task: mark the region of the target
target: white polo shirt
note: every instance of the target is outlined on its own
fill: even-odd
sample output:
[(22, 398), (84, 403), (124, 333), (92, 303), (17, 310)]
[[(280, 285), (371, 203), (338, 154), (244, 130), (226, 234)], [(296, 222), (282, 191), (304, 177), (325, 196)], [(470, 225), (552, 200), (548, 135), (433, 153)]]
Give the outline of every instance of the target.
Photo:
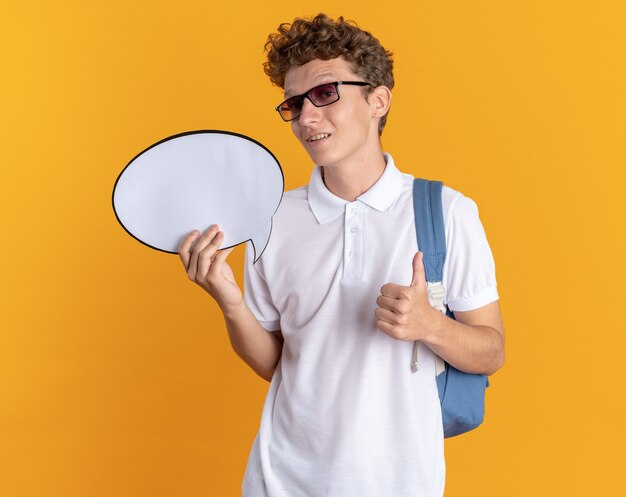
[[(253, 266), (251, 250), (247, 250), (245, 274), (245, 301), (265, 330), (282, 330), (285, 343), (267, 395), (259, 429), (250, 455), (243, 483), (243, 497), (442, 497), (444, 488), (445, 470), (441, 413), (435, 378), (435, 356), (426, 345), (420, 345), (420, 371), (411, 372), (412, 342), (396, 340), (376, 328), (376, 300), (384, 283), (411, 284), (412, 260), (417, 250), (412, 198), (412, 176), (399, 172), (388, 153), (386, 170), (376, 184), (352, 203), (334, 196), (324, 185), (319, 167), (314, 168), (309, 185), (286, 193), (274, 218), (271, 239), (259, 261)], [(478, 308), (498, 299), (493, 258), (474, 201), (447, 187), (443, 188), (443, 204), (448, 252), (443, 275), (447, 303), (452, 310), (463, 311)]]

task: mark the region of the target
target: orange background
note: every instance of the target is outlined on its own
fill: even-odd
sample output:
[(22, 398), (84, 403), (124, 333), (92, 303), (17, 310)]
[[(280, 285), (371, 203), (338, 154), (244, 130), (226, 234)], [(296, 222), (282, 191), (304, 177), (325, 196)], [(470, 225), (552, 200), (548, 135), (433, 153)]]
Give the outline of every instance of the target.
[[(0, 495), (8, 497), (237, 496), (267, 387), (232, 353), (218, 307), (185, 277), (177, 257), (147, 249), (127, 235), (117, 223), (111, 207), (111, 191), (118, 174), (138, 152), (166, 136), (193, 129), (223, 129), (245, 134), (268, 146), (282, 163), (288, 190), (306, 183), (312, 169), (308, 157), (272, 109), (282, 96), (262, 72), (264, 41), (279, 23), (318, 12), (319, 2), (97, 1), (5, 2), (0, 17), (0, 141), (0, 188), (2, 267), (0, 334)], [(536, 1), (381, 2), (336, 0), (325, 12), (354, 19), (395, 53), (397, 86), (383, 144), (405, 172), (442, 180), (476, 201), (494, 253), (507, 336), (507, 364), (494, 376), (488, 393), (486, 424), (474, 432), (446, 442), (448, 471), (446, 497), (625, 495), (623, 451), (626, 419), (623, 359), (626, 336), (622, 312), (626, 220), (622, 189), (626, 159), (626, 8), (624, 2)], [(241, 279), (243, 249), (231, 254), (230, 262)]]

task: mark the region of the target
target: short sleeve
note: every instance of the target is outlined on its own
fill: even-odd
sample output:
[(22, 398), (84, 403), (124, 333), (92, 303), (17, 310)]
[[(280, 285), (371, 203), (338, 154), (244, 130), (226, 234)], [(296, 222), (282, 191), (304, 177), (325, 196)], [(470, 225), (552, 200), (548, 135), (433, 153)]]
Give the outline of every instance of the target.
[(244, 301), (252, 313), (263, 327), (268, 331), (275, 331), (280, 329), (280, 315), (272, 302), (270, 292), (263, 273), (262, 258), (258, 260), (256, 264), (253, 264), (253, 256), (254, 252), (250, 246), (250, 241), (246, 245), (246, 254), (244, 268)]
[(445, 291), (445, 299), (448, 306), (452, 311), (470, 311), (486, 305), (498, 299), (494, 259), (482, 225), (480, 221), (477, 206), (475, 202), (450, 188), (444, 187), (443, 197), (444, 205), (444, 220), (446, 236), (447, 253), (443, 271), (443, 283)]

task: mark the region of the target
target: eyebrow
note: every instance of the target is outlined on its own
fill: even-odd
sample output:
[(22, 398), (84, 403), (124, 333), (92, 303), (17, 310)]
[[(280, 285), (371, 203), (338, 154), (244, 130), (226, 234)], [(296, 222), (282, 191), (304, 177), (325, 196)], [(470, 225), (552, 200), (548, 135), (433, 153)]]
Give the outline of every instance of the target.
[[(316, 76), (312, 81), (316, 81), (324, 79), (328, 77), (331, 77), (336, 78), (336, 75), (333, 73), (327, 72), (329, 73), (322, 73)], [(284, 93), (284, 98), (289, 98), (293, 93), (294, 92), (290, 90), (286, 90)], [(318, 85), (313, 85), (313, 87), (317, 86)]]

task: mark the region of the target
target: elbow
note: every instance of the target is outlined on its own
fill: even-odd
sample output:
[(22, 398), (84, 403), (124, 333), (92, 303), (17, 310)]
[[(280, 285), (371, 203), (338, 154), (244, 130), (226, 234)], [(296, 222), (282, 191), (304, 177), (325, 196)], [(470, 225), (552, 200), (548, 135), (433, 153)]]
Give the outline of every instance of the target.
[(275, 368), (271, 370), (260, 371), (256, 371), (258, 375), (266, 381), (271, 383), (275, 370)]
[(491, 362), (490, 366), (486, 370), (483, 374), (490, 376), (494, 374), (498, 371), (504, 366), (505, 360), (505, 352), (503, 347), (496, 355)]
[(504, 364), (503, 362), (497, 362), (499, 363), (493, 365), (491, 368), (488, 369), (483, 373), (487, 376), (492, 376), (502, 368)]
[(266, 365), (260, 364), (250, 358), (241, 357), (248, 366), (260, 377), (268, 382), (271, 382), (276, 368), (276, 364), (272, 367)]
[(493, 375), (503, 367), (505, 362), (505, 343), (504, 334), (503, 330), (498, 332), (499, 341), (497, 341), (497, 345), (492, 357), (491, 363), (486, 374), (489, 376)]
[(279, 362), (277, 359), (276, 362), (271, 366), (267, 365), (264, 367), (260, 365), (254, 366), (251, 363), (250, 365), (255, 372), (262, 378), (268, 382), (271, 382)]

